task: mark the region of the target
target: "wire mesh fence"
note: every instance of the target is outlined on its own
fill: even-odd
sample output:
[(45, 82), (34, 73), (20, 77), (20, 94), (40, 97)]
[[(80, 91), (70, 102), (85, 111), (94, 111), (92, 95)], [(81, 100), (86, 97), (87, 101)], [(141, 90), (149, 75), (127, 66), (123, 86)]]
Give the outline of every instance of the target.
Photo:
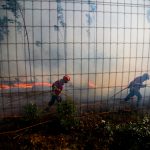
[[(131, 81), (138, 76), (150, 72), (149, 66), (150, 62), (149, 60), (150, 56), (149, 50), (150, 46), (150, 33), (149, 29), (150, 23), (150, 1), (140, 0), (109, 0), (105, 1), (99, 0), (94, 1), (90, 0), (27, 0), (2, 0), (0, 3), (0, 88), (0, 112), (1, 116), (14, 115), (22, 111), (23, 106), (29, 102), (33, 102), (44, 108), (50, 99), (51, 95), (52, 83), (62, 78), (66, 74), (71, 77), (71, 81), (64, 85), (64, 89), (61, 95), (64, 101), (68, 96), (77, 104), (80, 112), (91, 109), (97, 111), (101, 111), (121, 109), (135, 106), (137, 101), (136, 97), (131, 98), (129, 102), (124, 102), (124, 99), (130, 91), (126, 88)], [(145, 80), (147, 86), (140, 90), (142, 97), (140, 104), (143, 111), (148, 111), (150, 106), (149, 81)]]

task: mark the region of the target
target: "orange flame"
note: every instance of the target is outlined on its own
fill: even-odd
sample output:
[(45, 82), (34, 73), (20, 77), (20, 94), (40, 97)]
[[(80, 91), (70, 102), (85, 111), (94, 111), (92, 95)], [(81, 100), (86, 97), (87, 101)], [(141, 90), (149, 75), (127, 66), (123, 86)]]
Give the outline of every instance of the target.
[(52, 84), (48, 82), (35, 82), (33, 83), (16, 83), (10, 86), (11, 85), (1, 84), (0, 85), (0, 89), (4, 89), (17, 88), (25, 88), (23, 89), (28, 88), (33, 88), (33, 86), (45, 86), (49, 87), (53, 85)]
[(5, 85), (0, 85), (0, 89), (9, 89), (10, 87), (11, 86)]
[(32, 84), (35, 86), (50, 86), (48, 87), (52, 86), (52, 84), (47, 82), (37, 82)]
[(18, 84), (14, 84), (13, 87), (18, 88), (32, 88), (32, 85), (31, 84), (19, 83)]
[(89, 81), (88, 86), (91, 88), (96, 88), (96, 85), (91, 81)]

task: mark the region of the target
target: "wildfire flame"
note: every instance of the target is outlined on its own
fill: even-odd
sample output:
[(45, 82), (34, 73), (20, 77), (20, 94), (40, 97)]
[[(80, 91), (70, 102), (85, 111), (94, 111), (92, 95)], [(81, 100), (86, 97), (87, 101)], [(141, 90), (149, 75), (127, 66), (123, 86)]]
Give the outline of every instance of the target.
[(32, 88), (32, 85), (30, 84), (20, 83), (16, 83), (18, 84), (15, 84), (11, 87), (14, 88), (12, 87), (17, 88)]
[(50, 87), (53, 85), (51, 83), (47, 82), (35, 82), (33, 83), (16, 83), (12, 85), (0, 84), (0, 89), (4, 89), (7, 90), (5, 89), (19, 88), (25, 88), (23, 89), (29, 88), (33, 88), (35, 86), (45, 86)]
[(9, 89), (11, 87), (7, 85), (2, 85), (4, 84), (0, 85), (0, 89)]
[(52, 84), (47, 82), (38, 82), (34, 83), (34, 86), (48, 86), (48, 87), (52, 86)]
[(96, 88), (96, 85), (91, 81), (89, 81), (88, 86), (91, 88)]

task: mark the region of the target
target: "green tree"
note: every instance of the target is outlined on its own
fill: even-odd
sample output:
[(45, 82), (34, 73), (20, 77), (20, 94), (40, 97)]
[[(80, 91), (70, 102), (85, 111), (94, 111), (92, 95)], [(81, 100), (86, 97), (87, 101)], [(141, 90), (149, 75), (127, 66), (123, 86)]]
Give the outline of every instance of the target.
[[(0, 3), (0, 8), (1, 12), (0, 15), (1, 13), (0, 18), (0, 41), (4, 40), (4, 36), (8, 35), (9, 31), (8, 25), (9, 23), (14, 24), (16, 24), (17, 28), (18, 27), (20, 26), (20, 22), (16, 19), (18, 19), (20, 15), (20, 12), (19, 12), (21, 8), (21, 7), (17, 0), (2, 0)], [(11, 12), (12, 13), (14, 17), (13, 19), (9, 17), (8, 12)], [(7, 13), (2, 13), (5, 11)]]

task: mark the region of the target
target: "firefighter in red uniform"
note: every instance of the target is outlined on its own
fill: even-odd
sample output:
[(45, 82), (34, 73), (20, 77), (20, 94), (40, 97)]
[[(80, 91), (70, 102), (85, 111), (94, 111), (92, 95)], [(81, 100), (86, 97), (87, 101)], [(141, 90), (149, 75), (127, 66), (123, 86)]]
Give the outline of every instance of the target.
[(62, 79), (58, 80), (57, 81), (53, 83), (52, 88), (51, 99), (48, 104), (49, 107), (51, 107), (55, 102), (57, 99), (57, 102), (61, 102), (62, 100), (60, 96), (61, 92), (63, 89), (64, 83), (68, 83), (69, 80), (70, 82), (70, 77), (67, 75), (65, 75)]

